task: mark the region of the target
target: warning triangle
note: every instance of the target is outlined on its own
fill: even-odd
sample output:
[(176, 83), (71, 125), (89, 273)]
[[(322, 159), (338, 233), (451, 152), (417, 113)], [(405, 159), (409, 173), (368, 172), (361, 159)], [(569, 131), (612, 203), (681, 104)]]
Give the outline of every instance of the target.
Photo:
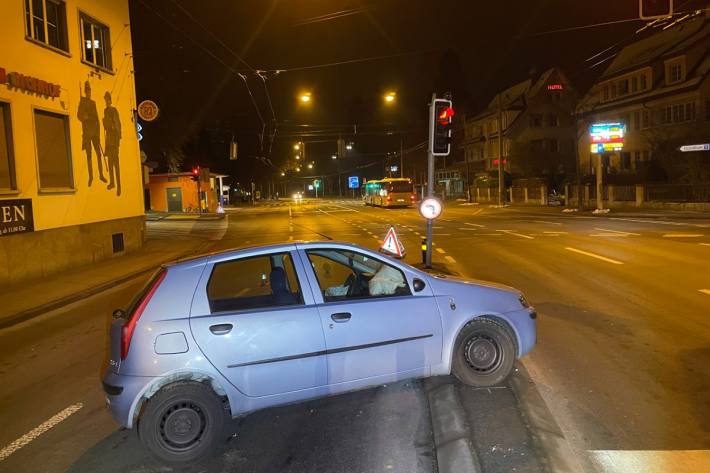
[(403, 257), (405, 253), (405, 250), (403, 245), (399, 239), (394, 228), (395, 227), (390, 227), (385, 237), (382, 245), (380, 249), (381, 251), (389, 253), (399, 258)]

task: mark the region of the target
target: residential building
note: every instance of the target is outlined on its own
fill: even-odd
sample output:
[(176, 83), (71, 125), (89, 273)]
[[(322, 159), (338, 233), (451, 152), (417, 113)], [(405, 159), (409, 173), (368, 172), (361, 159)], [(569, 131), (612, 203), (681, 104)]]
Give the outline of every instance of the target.
[[(641, 33), (638, 40), (621, 49), (580, 103), (578, 109), (580, 124), (579, 156), (582, 173), (588, 175), (595, 173), (595, 157), (601, 158), (606, 182), (631, 183), (687, 178), (688, 169), (682, 165), (689, 156), (679, 152), (678, 148), (684, 144), (707, 143), (710, 136), (710, 81), (708, 77), (710, 69), (710, 18), (706, 12), (675, 23), (662, 23)], [(594, 123), (621, 123), (626, 129), (622, 147), (599, 154), (593, 151), (590, 135), (587, 131)]]
[(47, 276), (63, 269), (112, 257), (142, 247), (144, 232), (142, 171), (134, 116), (135, 98), (128, 0), (3, 0), (0, 4), (1, 55), (0, 60), (0, 283), (13, 283), (35, 277)]
[[(497, 182), (497, 173), (501, 157), (504, 171), (512, 177), (546, 177), (552, 185), (562, 183), (555, 182), (574, 174), (574, 136), (575, 130), (573, 114), (577, 98), (575, 89), (562, 71), (557, 68), (550, 68), (540, 75), (527, 79), (497, 93), (484, 110), (466, 120), (463, 145), (465, 158), (462, 173), (476, 174), (478, 181)], [(502, 154), (500, 145), (499, 120), (502, 125)]]

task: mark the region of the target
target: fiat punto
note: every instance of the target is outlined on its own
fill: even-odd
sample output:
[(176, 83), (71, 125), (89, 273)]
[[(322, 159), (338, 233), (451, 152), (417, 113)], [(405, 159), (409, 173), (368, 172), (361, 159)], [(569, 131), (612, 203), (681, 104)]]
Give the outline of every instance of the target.
[(225, 442), (227, 420), (260, 409), (374, 386), (410, 378), (452, 374), (471, 386), (489, 386), (502, 383), (512, 371), (514, 360), (532, 350), (536, 340), (536, 314), (519, 291), (497, 284), (429, 274), (381, 254), (352, 244), (329, 241), (285, 244), (238, 249), (166, 265), (156, 273), (127, 309), (114, 311), (109, 365), (102, 379), (108, 406), (114, 418), (124, 427), (137, 429), (141, 441), (153, 455), (166, 462), (190, 462), (215, 453)]

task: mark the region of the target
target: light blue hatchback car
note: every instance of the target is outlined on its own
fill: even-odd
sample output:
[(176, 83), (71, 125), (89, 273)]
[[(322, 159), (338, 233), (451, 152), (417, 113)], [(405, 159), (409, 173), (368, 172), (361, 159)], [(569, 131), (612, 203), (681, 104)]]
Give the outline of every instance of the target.
[(387, 256), (352, 244), (329, 241), (273, 245), (240, 249), (183, 261), (161, 268), (126, 310), (116, 310), (111, 330), (110, 363), (102, 379), (108, 406), (114, 418), (124, 427), (136, 427), (143, 443), (159, 459), (169, 462), (189, 462), (212, 454), (224, 444), (226, 420), (259, 409), (366, 388), (405, 379), (454, 373), (462, 382), (475, 386), (489, 386), (503, 382), (512, 370), (515, 358), (529, 353), (536, 341), (536, 314), (518, 290), (496, 284), (428, 274)]

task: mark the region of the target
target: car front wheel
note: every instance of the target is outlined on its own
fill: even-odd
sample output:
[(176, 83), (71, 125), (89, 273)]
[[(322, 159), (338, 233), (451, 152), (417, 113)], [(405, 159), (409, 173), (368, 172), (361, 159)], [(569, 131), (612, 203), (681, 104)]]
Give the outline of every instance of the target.
[(205, 384), (190, 382), (170, 385), (162, 389), (148, 400), (139, 420), (138, 431), (141, 441), (156, 458), (167, 463), (189, 463), (218, 454), (224, 442), (225, 418), (228, 412), (220, 398)]
[(457, 339), (453, 352), (452, 369), (454, 375), (465, 384), (477, 387), (485, 387), (497, 385), (503, 383), (512, 371), (516, 355), (516, 345), (510, 329), (503, 323), (490, 318), (480, 317), (468, 323), (462, 330)]

